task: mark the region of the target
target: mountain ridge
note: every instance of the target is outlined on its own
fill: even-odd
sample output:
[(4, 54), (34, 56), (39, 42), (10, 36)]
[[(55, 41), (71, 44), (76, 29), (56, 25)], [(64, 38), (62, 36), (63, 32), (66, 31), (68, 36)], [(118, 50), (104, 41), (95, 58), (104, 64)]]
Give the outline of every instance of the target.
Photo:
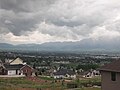
[(118, 50), (119, 52), (120, 48), (120, 41), (119, 39), (115, 40), (108, 41), (100, 40), (97, 41), (96, 39), (96, 41), (91, 39), (85, 39), (85, 40), (73, 42), (48, 42), (41, 44), (26, 44), (14, 45), (6, 43), (0, 43), (0, 49), (3, 50), (8, 50), (6, 49), (11, 50), (28, 50), (33, 51), (31, 50), (36, 51), (80, 51), (84, 50), (82, 51), (87, 51), (92, 50), (90, 51), (95, 50), (101, 50), (99, 51), (104, 50)]

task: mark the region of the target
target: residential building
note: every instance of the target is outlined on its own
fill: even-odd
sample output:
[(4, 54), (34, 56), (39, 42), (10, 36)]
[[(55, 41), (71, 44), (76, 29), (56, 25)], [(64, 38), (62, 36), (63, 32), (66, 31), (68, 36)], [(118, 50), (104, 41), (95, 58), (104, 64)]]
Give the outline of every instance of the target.
[(76, 77), (76, 73), (73, 71), (69, 69), (61, 69), (53, 73), (53, 77), (56, 79), (56, 78), (60, 79), (65, 78), (71, 78), (75, 79)]
[(111, 62), (113, 63), (107, 64), (105, 65), (100, 68), (101, 75), (102, 81), (102, 90), (120, 90), (120, 60), (116, 60), (116, 61)]
[(23, 63), (23, 60), (19, 58), (18, 58), (14, 60), (12, 60), (12, 61), (8, 63), (8, 62), (3, 64), (3, 65), (0, 66), (0, 75), (22, 75), (31, 76), (34, 72), (35, 70), (30, 66), (25, 63)]
[(82, 74), (83, 72), (83, 77), (90, 78), (97, 77), (95, 76), (100, 76), (100, 72), (98, 70), (94, 70), (92, 69), (88, 71), (83, 71)]

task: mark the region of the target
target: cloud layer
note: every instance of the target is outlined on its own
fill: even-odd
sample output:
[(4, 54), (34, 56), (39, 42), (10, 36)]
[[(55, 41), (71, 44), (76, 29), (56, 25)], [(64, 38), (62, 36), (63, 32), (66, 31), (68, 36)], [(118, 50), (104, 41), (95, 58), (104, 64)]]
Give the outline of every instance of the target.
[(74, 1), (68, 0), (0, 0), (0, 42), (5, 42), (14, 44), (31, 43), (42, 43), (46, 42), (65, 41), (78, 41), (83, 40), (87, 38), (90, 38), (94, 40), (109, 40), (113, 39), (120, 38), (120, 1), (118, 0), (72, 0)]

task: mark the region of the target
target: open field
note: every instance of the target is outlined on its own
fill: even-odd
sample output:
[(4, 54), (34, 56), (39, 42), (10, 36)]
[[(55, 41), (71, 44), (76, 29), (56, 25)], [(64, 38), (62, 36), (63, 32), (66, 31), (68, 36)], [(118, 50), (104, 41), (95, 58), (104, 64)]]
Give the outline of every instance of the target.
[(59, 88), (61, 88), (61, 82), (56, 82), (55, 84), (55, 81), (54, 83), (52, 79), (42, 78), (44, 77), (39, 78), (33, 77), (25, 78), (27, 77), (18, 77), (20, 78), (14, 77), (16, 78), (0, 78), (0, 90), (57, 90), (55, 89), (60, 90)]
[[(0, 78), (0, 90), (68, 90), (66, 86), (67, 82), (65, 81), (63, 86), (63, 84), (62, 80), (54, 80), (53, 78), (45, 77), (39, 76), (41, 77), (13, 77), (15, 78), (11, 77), (7, 78), (6, 77), (4, 78)], [(92, 79), (81, 79), (80, 82), (79, 81), (78, 84), (92, 82), (92, 81), (96, 81), (98, 80), (99, 82), (99, 78), (96, 78)], [(101, 90), (98, 88), (82, 88), (80, 89), (70, 89), (73, 90)], [(77, 82), (77, 81), (72, 80), (74, 81), (71, 82)]]
[(88, 86), (88, 88), (76, 89), (74, 90), (102, 90), (99, 88), (89, 88)]
[(86, 89), (82, 89), (85, 90), (102, 90), (99, 88), (84, 88)]

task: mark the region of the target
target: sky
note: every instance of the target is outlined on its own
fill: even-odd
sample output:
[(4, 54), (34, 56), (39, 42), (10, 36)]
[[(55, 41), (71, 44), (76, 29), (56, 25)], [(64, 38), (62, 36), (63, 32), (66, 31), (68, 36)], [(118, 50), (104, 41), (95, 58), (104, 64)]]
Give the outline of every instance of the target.
[(58, 42), (73, 41), (71, 42), (79, 41), (87, 39), (91, 39), (95, 41), (103, 40), (104, 41), (109, 41), (114, 40), (120, 38), (120, 0), (0, 0), (0, 43), (20, 44), (24, 44), (31, 43), (39, 44), (47, 42)]

